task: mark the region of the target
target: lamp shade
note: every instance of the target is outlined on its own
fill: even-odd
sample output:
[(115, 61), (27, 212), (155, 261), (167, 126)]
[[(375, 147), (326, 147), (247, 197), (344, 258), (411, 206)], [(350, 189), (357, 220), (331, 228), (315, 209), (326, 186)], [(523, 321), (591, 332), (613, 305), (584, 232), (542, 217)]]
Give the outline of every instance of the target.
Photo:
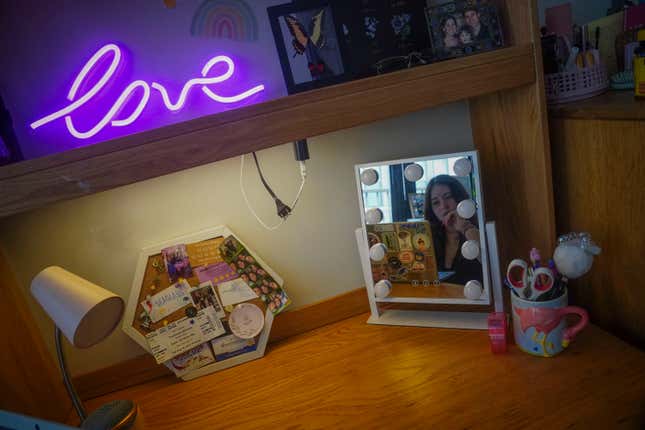
[(35, 276), (31, 284), (31, 290), (32, 294), (56, 325), (73, 345), (79, 348), (87, 348), (96, 344), (108, 336), (117, 326), (124, 312), (124, 300), (117, 295), (57, 266), (52, 266), (45, 269)]

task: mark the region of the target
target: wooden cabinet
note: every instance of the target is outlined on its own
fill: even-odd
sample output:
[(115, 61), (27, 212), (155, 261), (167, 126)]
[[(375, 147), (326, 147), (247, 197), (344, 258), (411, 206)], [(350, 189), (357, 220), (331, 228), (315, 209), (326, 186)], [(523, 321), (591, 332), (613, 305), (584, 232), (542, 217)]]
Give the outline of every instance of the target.
[(550, 112), (550, 125), (553, 160), (554, 192), (558, 234), (573, 231), (588, 231), (604, 251), (595, 259), (592, 271), (584, 277), (572, 283), (571, 294), (572, 301), (588, 309), (594, 323), (645, 348), (645, 281), (642, 270), (645, 266), (644, 242), (645, 238), (645, 226), (643, 219), (645, 200), (642, 196), (645, 184), (645, 102), (635, 101), (631, 92), (610, 93), (578, 103), (552, 108)]

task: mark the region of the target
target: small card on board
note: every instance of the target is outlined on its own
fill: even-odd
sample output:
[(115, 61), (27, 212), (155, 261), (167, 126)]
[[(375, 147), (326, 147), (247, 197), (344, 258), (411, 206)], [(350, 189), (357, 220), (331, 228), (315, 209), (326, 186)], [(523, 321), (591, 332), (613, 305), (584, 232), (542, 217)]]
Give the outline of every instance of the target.
[(173, 358), (180, 354), (185, 352), (221, 335), (226, 332), (222, 323), (218, 318), (214, 318), (204, 310), (200, 310), (194, 318), (184, 317), (146, 335), (145, 338), (156, 361), (160, 364)]
[(156, 323), (177, 310), (191, 303), (190, 291), (191, 287), (185, 280), (183, 280), (175, 284), (144, 300), (141, 304), (143, 308), (148, 314), (153, 322)]

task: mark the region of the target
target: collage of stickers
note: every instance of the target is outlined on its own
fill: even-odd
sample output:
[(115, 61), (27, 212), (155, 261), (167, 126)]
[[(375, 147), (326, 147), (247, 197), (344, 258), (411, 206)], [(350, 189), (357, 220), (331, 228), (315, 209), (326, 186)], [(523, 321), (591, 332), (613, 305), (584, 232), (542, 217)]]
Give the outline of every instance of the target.
[(167, 365), (179, 378), (204, 366), (256, 350), (259, 337), (265, 327), (265, 311), (277, 315), (290, 304), (290, 300), (280, 284), (249, 252), (233, 235), (226, 237), (218, 237), (193, 243), (173, 245), (162, 249), (160, 254), (149, 256), (142, 283), (137, 308), (132, 327), (145, 337), (146, 342), (157, 363)]
[(370, 248), (378, 243), (382, 243), (386, 246), (387, 252), (381, 261), (370, 260), (374, 282), (384, 279), (389, 280), (394, 283), (408, 283), (414, 286), (423, 286), (438, 285), (439, 279), (430, 225), (427, 221), (403, 222), (380, 224), (367, 224), (367, 235)]

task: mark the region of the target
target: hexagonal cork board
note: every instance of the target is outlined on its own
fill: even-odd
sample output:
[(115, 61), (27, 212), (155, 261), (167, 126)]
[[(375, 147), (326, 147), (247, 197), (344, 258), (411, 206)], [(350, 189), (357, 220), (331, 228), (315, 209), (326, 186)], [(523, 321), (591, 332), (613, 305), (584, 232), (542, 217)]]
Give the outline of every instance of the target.
[(224, 225), (169, 240), (146, 248), (141, 251), (122, 327), (129, 336), (154, 356), (158, 363), (166, 365), (179, 377), (188, 380), (252, 360), (263, 356), (269, 336), (274, 315), (286, 308), (291, 303), (283, 288), (283, 281), (256, 253), (243, 243)]

